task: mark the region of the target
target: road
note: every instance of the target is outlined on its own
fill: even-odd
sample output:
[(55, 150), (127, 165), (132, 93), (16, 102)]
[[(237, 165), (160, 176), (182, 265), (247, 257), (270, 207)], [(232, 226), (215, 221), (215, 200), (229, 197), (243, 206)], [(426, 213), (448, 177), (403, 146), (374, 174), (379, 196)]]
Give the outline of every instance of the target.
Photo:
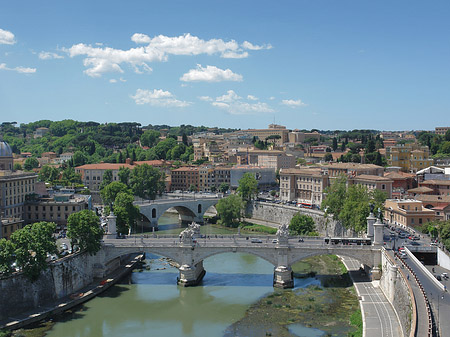
[(365, 326), (365, 337), (386, 337), (403, 336), (402, 330), (396, 314), (391, 304), (389, 303), (384, 294), (378, 286), (378, 281), (371, 282), (367, 276), (364, 276), (359, 272), (360, 262), (354, 259), (346, 257), (340, 257), (346, 266), (353, 281), (357, 292), (361, 300), (363, 321)]

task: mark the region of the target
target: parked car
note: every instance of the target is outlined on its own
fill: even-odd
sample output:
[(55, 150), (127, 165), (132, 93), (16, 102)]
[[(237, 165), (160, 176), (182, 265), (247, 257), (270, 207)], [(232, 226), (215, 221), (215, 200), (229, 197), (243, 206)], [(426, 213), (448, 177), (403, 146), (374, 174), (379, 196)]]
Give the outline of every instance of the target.
[(277, 239), (273, 239), (272, 242), (272, 243), (277, 244), (278, 242), (278, 240)]
[(262, 240), (257, 238), (252, 238), (251, 241), (253, 243), (262, 243)]

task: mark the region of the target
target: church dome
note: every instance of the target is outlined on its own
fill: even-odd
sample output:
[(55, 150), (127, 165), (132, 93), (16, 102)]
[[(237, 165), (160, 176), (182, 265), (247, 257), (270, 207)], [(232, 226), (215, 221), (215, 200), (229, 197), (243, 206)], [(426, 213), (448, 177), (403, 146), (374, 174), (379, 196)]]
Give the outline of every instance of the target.
[(11, 148), (8, 143), (4, 141), (0, 141), (0, 157), (11, 157), (13, 156)]

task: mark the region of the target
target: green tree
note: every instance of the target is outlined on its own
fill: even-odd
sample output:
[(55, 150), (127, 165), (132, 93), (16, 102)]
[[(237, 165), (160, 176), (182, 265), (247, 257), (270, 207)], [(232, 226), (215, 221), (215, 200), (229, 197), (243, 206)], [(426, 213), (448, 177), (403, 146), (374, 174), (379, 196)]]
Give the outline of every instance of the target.
[(133, 206), (134, 197), (128, 193), (124, 192), (119, 192), (116, 197), (113, 208), (114, 209), (114, 213), (117, 217), (117, 232), (123, 234), (127, 234), (130, 228), (135, 228), (136, 221), (140, 215), (139, 207), (134, 205)]
[(222, 225), (229, 227), (237, 227), (241, 219), (242, 210), (244, 206), (244, 204), (240, 196), (234, 194), (224, 198), (220, 199), (216, 206), (216, 209)]
[(133, 169), (130, 175), (130, 182), (129, 184), (133, 192), (133, 194), (143, 198), (155, 199), (156, 195), (162, 193), (165, 189), (165, 174), (158, 169), (153, 167), (146, 164), (142, 164)]
[(229, 184), (225, 183), (221, 183), (219, 186), (219, 191), (222, 193), (226, 193), (229, 189)]
[(84, 153), (80, 151), (76, 151), (73, 156), (72, 158), (73, 166), (75, 167), (80, 166), (86, 164), (87, 159)]
[(245, 173), (238, 183), (239, 183), (237, 191), (240, 196), (245, 202), (249, 202), (254, 196), (256, 196), (258, 188), (258, 184), (256, 179), (253, 174), (249, 173)]
[(23, 169), (21, 164), (19, 163), (14, 163), (13, 170), (15, 171), (19, 171)]
[(197, 192), (197, 190), (198, 190), (196, 185), (195, 184), (191, 184), (189, 187), (189, 191), (192, 192)]
[(331, 153), (327, 153), (324, 157), (324, 161), (328, 162), (333, 161), (333, 157)]
[(156, 143), (158, 140), (160, 136), (160, 132), (153, 130), (147, 130), (141, 135), (140, 140), (142, 146), (144, 146), (153, 147)]
[(75, 168), (69, 166), (63, 170), (62, 179), (66, 184), (81, 184), (81, 174), (75, 172)]
[(11, 237), (11, 241), (15, 248), (15, 252), (17, 264), (31, 281), (35, 281), (39, 277), (40, 273), (48, 267), (47, 258), (47, 253), (53, 254), (57, 252), (56, 241), (53, 235), (56, 228), (56, 223), (39, 222), (27, 226), (12, 233)]
[(291, 219), (289, 227), (291, 234), (296, 235), (306, 235), (315, 234), (315, 223), (312, 217), (304, 214), (297, 213)]
[(338, 147), (338, 145), (337, 138), (335, 137), (333, 137), (332, 142), (332, 147), (333, 151), (336, 151)]
[(12, 241), (4, 239), (0, 239), (0, 274), (7, 275), (15, 271), (12, 265), (14, 263), (15, 259), (14, 254), (15, 256), (15, 247)]
[(331, 185), (325, 190), (326, 196), (322, 203), (322, 209), (326, 211), (327, 214), (332, 214), (334, 220), (338, 220), (345, 198), (346, 194), (346, 188), (347, 180), (346, 176), (342, 175), (334, 180)]
[(130, 175), (131, 171), (128, 167), (120, 167), (118, 173), (119, 181), (122, 183), (126, 185), (128, 185)]
[(102, 182), (100, 185), (100, 191), (103, 189), (113, 181), (113, 174), (112, 170), (108, 169), (104, 171)]
[(59, 179), (59, 175), (60, 173), (58, 169), (54, 167), (49, 165), (44, 165), (46, 166), (43, 166), (39, 173), (38, 177), (40, 181), (48, 182), (52, 182), (57, 180)]
[(81, 251), (87, 251), (91, 255), (93, 255), (101, 249), (101, 240), (103, 235), (103, 231), (100, 226), (100, 221), (93, 211), (87, 210), (83, 210), (78, 212), (77, 212), (70, 215), (67, 221), (67, 237), (71, 240), (72, 250), (74, 245), (78, 245)]
[(27, 158), (24, 163), (24, 168), (26, 171), (30, 171), (34, 168), (38, 168), (39, 166), (39, 161), (34, 157), (29, 157), (31, 158)]
[(114, 203), (116, 198), (119, 193), (125, 193), (131, 195), (132, 195), (132, 193), (130, 189), (124, 184), (120, 182), (116, 181), (112, 182), (103, 188), (100, 192), (101, 197), (105, 205), (110, 205), (113, 201)]
[(369, 210), (370, 198), (369, 194), (366, 189), (363, 185), (355, 184), (348, 187), (341, 211), (339, 215), (339, 219), (345, 228), (350, 228), (358, 232), (364, 231), (366, 229), (367, 221), (366, 219), (369, 215)]

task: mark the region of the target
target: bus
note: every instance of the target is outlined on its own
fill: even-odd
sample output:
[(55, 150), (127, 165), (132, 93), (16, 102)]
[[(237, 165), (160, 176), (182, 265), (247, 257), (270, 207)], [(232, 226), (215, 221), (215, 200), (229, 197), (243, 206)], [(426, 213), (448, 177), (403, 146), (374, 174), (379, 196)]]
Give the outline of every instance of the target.
[(371, 245), (372, 243), (370, 238), (342, 238), (334, 237), (328, 238), (328, 237), (323, 240), (327, 244), (333, 244), (352, 245)]

